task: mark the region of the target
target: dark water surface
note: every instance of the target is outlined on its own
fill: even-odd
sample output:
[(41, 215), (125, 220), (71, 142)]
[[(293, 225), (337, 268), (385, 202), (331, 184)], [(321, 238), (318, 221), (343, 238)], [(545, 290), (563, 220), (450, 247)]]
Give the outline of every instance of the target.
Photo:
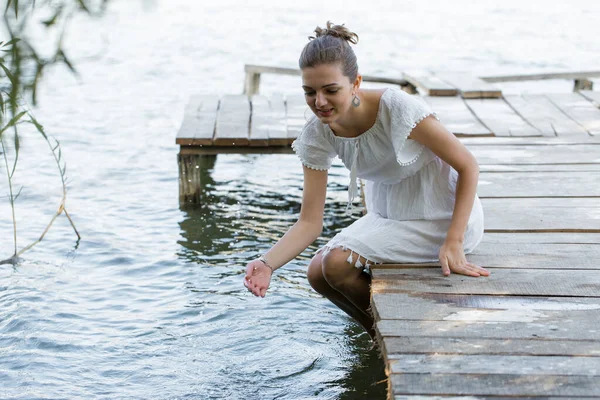
[[(302, 170), (294, 155), (219, 156), (207, 183), (207, 202), (195, 209), (178, 208), (177, 146), (173, 143), (188, 97), (194, 93), (241, 93), (244, 63), (292, 66), (311, 29), (329, 19), (346, 23), (362, 37), (357, 50), (363, 73), (391, 75), (408, 68), (467, 69), (479, 74), (592, 69), (600, 65), (599, 6), (593, 2), (575, 1), (561, 6), (542, 2), (430, 2), (426, 5), (388, 1), (371, 3), (357, 2), (263, 2), (113, 1), (102, 19), (75, 18), (70, 25), (66, 45), (81, 74), (77, 79), (61, 66), (48, 71), (40, 88), (40, 105), (34, 112), (49, 132), (60, 139), (68, 166), (69, 186), (68, 207), (83, 237), (78, 244), (65, 218), (59, 218), (43, 242), (25, 254), (19, 266), (0, 265), (0, 399), (52, 398), (161, 399), (385, 399), (386, 381), (381, 360), (359, 327), (309, 288), (304, 273), (311, 254), (339, 229), (361, 214), (344, 214), (347, 174), (340, 162), (332, 167), (323, 238), (278, 273), (265, 300), (251, 297), (242, 286), (244, 263), (270, 247), (294, 222), (300, 207)], [(17, 208), (20, 246), (36, 238), (56, 209), (60, 195), (59, 179), (41, 139), (25, 132), (16, 185), (25, 185)], [(6, 198), (0, 200), (0, 259), (11, 255), (12, 224)], [(299, 85), (297, 78), (264, 76), (263, 93), (295, 91)], [(543, 89), (569, 90), (571, 82), (545, 83)], [(0, 196), (8, 192), (3, 166)], [(540, 84), (505, 88), (537, 90)]]

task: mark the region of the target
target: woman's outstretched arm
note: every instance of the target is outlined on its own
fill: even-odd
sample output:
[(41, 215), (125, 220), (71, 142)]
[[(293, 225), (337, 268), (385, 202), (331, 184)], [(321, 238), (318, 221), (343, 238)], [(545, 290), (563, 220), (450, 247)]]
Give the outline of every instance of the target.
[(296, 257), (318, 238), (322, 231), (324, 207), (326, 195), (327, 181), (327, 171), (314, 170), (304, 166), (304, 179), (302, 203), (299, 219), (286, 233), (264, 256), (269, 266), (257, 259), (247, 265), (244, 284), (254, 295), (264, 297), (269, 286), (272, 273), (271, 269), (276, 270)]

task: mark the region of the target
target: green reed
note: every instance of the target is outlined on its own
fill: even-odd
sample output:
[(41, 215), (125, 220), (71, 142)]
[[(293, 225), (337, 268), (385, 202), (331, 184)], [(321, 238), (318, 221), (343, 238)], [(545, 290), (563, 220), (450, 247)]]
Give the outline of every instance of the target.
[[(13, 231), (13, 253), (11, 257), (0, 261), (0, 264), (8, 263), (17, 264), (20, 256), (42, 240), (58, 216), (64, 214), (69, 221), (78, 239), (81, 237), (66, 208), (67, 189), (66, 176), (66, 163), (63, 159), (59, 141), (46, 133), (43, 126), (36, 120), (27, 100), (34, 106), (37, 101), (37, 86), (45, 70), (50, 66), (61, 63), (66, 65), (74, 74), (78, 74), (73, 63), (67, 56), (63, 48), (63, 40), (68, 22), (76, 12), (84, 12), (92, 16), (97, 16), (103, 13), (108, 0), (85, 1), (81, 0), (32, 0), (26, 1), (8, 0), (1, 23), (10, 40), (0, 42), (0, 152), (5, 165), (9, 191), (8, 196), (12, 213)], [(19, 131), (22, 124), (30, 124), (42, 136), (54, 158), (61, 179), (62, 189), (62, 198), (56, 211), (37, 240), (19, 249), (18, 241), (15, 204), (24, 187), (15, 190), (13, 178), (17, 169), (21, 145)], [(36, 49), (35, 44), (24, 33), (25, 29), (32, 24), (40, 24), (49, 32), (57, 36), (57, 41), (50, 57), (41, 55)], [(14, 153), (11, 161), (7, 155), (9, 140)], [(12, 138), (8, 140), (7, 132), (12, 134)]]

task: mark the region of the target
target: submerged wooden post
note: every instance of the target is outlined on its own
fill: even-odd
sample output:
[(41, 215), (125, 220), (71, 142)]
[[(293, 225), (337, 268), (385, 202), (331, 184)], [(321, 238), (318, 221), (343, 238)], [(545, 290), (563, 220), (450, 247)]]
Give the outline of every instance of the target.
[(179, 202), (180, 206), (187, 205), (197, 205), (201, 204), (202, 194), (202, 175), (206, 176), (208, 170), (212, 169), (216, 160), (216, 155), (184, 154), (178, 153), (179, 179)]

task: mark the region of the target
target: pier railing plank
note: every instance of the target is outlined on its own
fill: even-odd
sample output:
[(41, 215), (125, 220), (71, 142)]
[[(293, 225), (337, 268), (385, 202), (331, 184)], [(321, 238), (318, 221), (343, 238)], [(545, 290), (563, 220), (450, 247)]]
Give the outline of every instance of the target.
[(466, 105), (461, 97), (456, 97), (424, 96), (423, 98), (437, 114), (445, 127), (457, 136), (493, 136), (492, 132), (479, 121)]
[(214, 140), (214, 144), (218, 146), (222, 146), (249, 145), (249, 139), (250, 111), (250, 105), (248, 97), (244, 95), (225, 95), (221, 100), (219, 111), (216, 124), (216, 128)]
[(533, 127), (520, 116), (502, 99), (466, 99), (465, 101), (468, 106), (489, 129), (497, 136), (542, 136), (542, 132)]
[(546, 96), (559, 108), (566, 114), (580, 125), (591, 135), (600, 135), (600, 109), (594, 106), (591, 102), (581, 95), (577, 93), (557, 93), (555, 94), (547, 94)]

